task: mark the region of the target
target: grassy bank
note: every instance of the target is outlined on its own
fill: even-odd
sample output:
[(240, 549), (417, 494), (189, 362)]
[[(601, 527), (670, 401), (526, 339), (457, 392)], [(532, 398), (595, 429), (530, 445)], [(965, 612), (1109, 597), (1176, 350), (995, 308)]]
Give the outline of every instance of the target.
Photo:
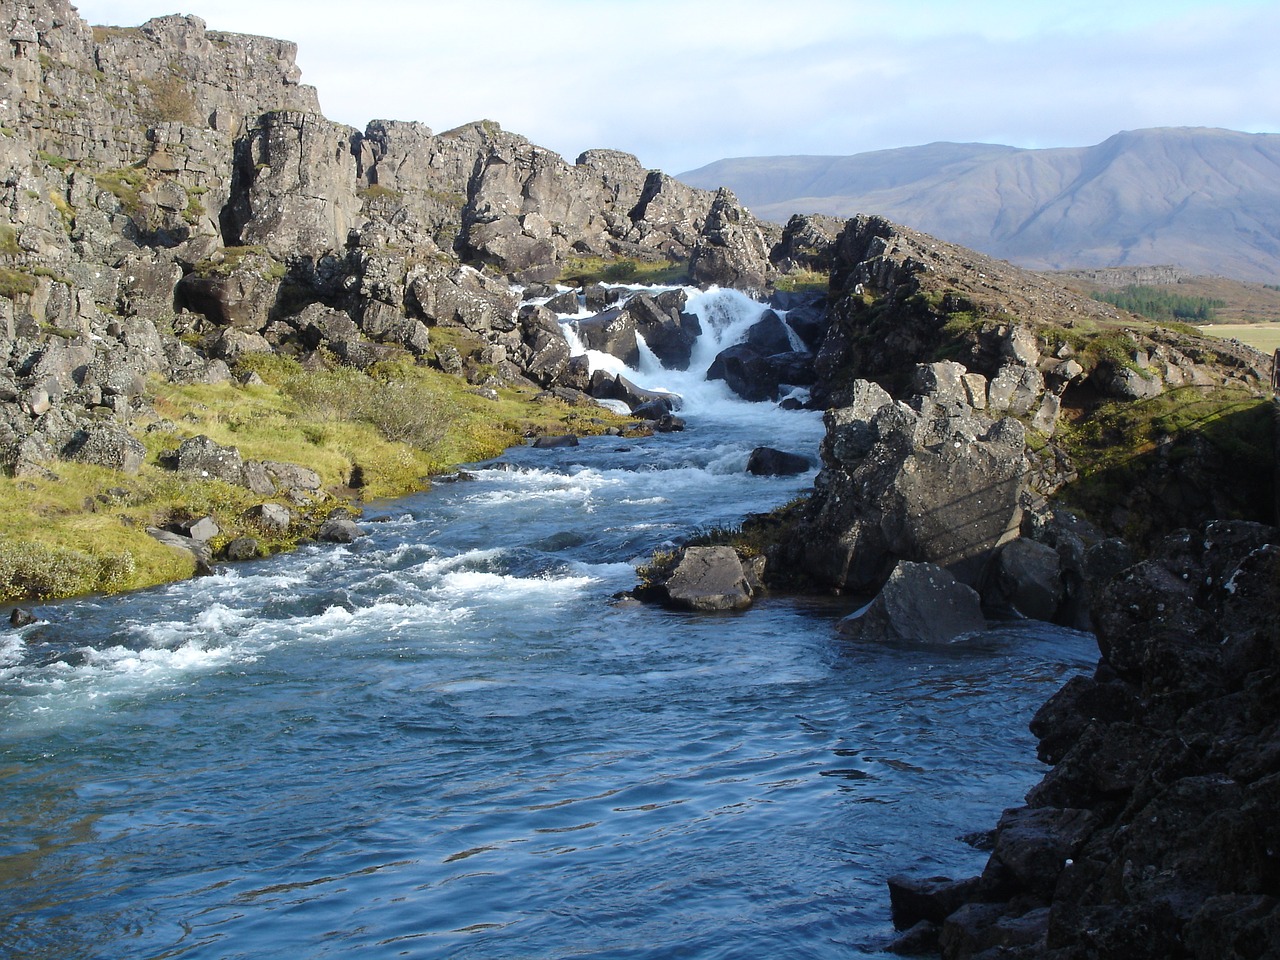
[[(375, 367), (367, 374), (347, 368), (305, 372), (297, 363), (274, 356), (249, 357), (241, 372), (257, 372), (258, 384), (177, 385), (156, 381), (150, 385), (150, 413), (137, 421), (135, 432), (147, 449), (146, 461), (136, 475), (70, 462), (50, 463), (48, 475), (0, 479), (0, 603), (134, 589), (189, 577), (195, 566), (190, 554), (158, 544), (144, 529), (211, 515), (223, 531), (212, 543), (215, 552), (236, 536), (254, 536), (263, 554), (292, 548), (335, 509), (369, 499), (395, 497), (426, 488), (431, 475), (495, 455), (532, 433), (597, 433), (618, 420), (601, 408), (571, 408), (557, 401), (536, 400), (534, 389), (500, 389), (497, 400), (478, 394), (461, 379), (405, 362)], [(324, 492), (305, 504), (258, 496), (238, 485), (176, 473), (160, 464), (184, 439), (200, 435), (237, 448), (246, 460), (276, 460), (306, 466), (321, 475)], [(288, 505), (300, 520), (286, 535), (275, 534), (256, 525), (246, 512), (268, 499)]]

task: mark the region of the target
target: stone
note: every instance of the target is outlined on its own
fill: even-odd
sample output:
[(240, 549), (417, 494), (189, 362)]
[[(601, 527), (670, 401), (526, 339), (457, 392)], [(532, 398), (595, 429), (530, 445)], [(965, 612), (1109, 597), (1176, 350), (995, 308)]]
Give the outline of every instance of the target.
[(534, 439), (531, 445), (537, 449), (551, 449), (558, 448), (575, 447), (579, 445), (579, 440), (577, 436), (572, 434), (549, 436), (541, 436)]
[(730, 546), (713, 547), (686, 547), (681, 550), (678, 560), (669, 577), (659, 589), (665, 605), (672, 608), (702, 612), (713, 612), (741, 610), (751, 606), (753, 593), (738, 555)]
[(963, 636), (984, 630), (986, 626), (977, 592), (956, 580), (944, 569), (935, 565), (902, 561), (895, 568), (884, 587), (871, 603), (838, 623), (837, 630), (851, 639), (878, 642), (950, 643)]
[(1003, 545), (995, 554), (982, 591), (984, 600), (990, 607), (1010, 610), (1021, 616), (1031, 619), (1049, 621), (1054, 619), (1065, 596), (1060, 556), (1055, 548), (1024, 538), (1018, 538)]
[(38, 623), (39, 619), (29, 611), (23, 608), (17, 607), (12, 609), (8, 620), (10, 627), (18, 629)]
[(63, 459), (115, 469), (127, 474), (136, 474), (146, 459), (146, 448), (120, 424), (108, 421), (87, 422), (75, 433), (72, 439), (62, 450)]
[(282, 489), (291, 491), (296, 490), (312, 493), (320, 492), (322, 485), (322, 479), (316, 471), (296, 464), (271, 460), (266, 460), (262, 465), (269, 477)]
[(746, 343), (740, 343), (731, 346), (720, 352), (713, 361), (706, 374), (707, 380), (723, 380), (734, 393), (746, 400), (755, 402), (776, 399), (780, 382), (777, 370), (758, 349)]
[(756, 447), (750, 454), (746, 469), (748, 473), (758, 476), (789, 476), (803, 473), (813, 468), (810, 460), (804, 456), (779, 450), (769, 447)]
[(1020, 422), (1008, 418), (992, 422), (968, 408), (948, 409), (924, 402), (920, 411), (890, 401), (882, 389), (866, 383), (855, 386), (856, 405), (827, 412), (828, 433), (822, 449), (823, 467), (815, 481), (815, 494), (783, 549), (818, 582), (840, 590), (870, 593), (880, 588), (898, 560), (933, 563), (945, 567), (963, 583), (975, 586), (995, 549), (1017, 535), (1023, 516), (1022, 494), (1026, 481), (1025, 435)]
[(895, 929), (907, 930), (923, 920), (940, 926), (949, 915), (977, 894), (980, 882), (977, 878), (958, 881), (942, 876), (920, 878), (898, 875), (889, 878), (887, 882), (890, 896), (891, 918)]
[(248, 519), (256, 524), (269, 534), (279, 535), (287, 532), (293, 523), (293, 516), (287, 508), (279, 504), (269, 502), (250, 507), (246, 514)]
[(257, 540), (251, 537), (239, 537), (228, 542), (223, 551), (224, 559), (235, 562), (250, 560), (258, 557), (260, 548)]
[(207, 543), (171, 531), (153, 527), (147, 527), (145, 532), (154, 539), (165, 545), (185, 552), (191, 555), (194, 561), (197, 575), (206, 575), (213, 573), (211, 565), (212, 556), (211, 551)]
[(628, 317), (636, 335), (643, 337), (646, 345), (666, 368), (682, 370), (689, 366), (693, 346), (702, 332), (697, 316), (682, 312), (685, 296), (683, 291), (673, 291), (675, 299), (666, 294), (655, 297), (642, 293), (630, 298), (622, 308), (622, 314)]
[(704, 227), (691, 252), (689, 270), (694, 282), (703, 286), (716, 285), (748, 290), (762, 290), (770, 270), (767, 245), (759, 223), (740, 205), (732, 192), (725, 187), (717, 191), (707, 215)]
[(337, 516), (339, 517), (331, 517), (324, 522), (317, 533), (317, 539), (323, 542), (348, 544), (365, 535), (354, 521), (347, 517)]
[(580, 340), (587, 349), (603, 352), (622, 360), (626, 365), (633, 368), (638, 366), (640, 357), (634, 316), (618, 308), (611, 308), (595, 316), (574, 322), (574, 326)]
[(228, 483), (241, 484), (244, 463), (237, 448), (220, 445), (203, 434), (183, 441), (173, 456), (172, 461), (176, 470), (202, 477), (220, 479)]
[(220, 534), (221, 529), (212, 517), (206, 516), (193, 521), (183, 524), (182, 529), (187, 536), (197, 541), (208, 542)]

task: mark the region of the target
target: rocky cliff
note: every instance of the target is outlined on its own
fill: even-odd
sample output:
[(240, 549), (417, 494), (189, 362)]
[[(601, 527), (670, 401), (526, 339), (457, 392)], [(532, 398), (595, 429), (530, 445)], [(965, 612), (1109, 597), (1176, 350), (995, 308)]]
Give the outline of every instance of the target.
[(780, 273), (770, 259), (784, 231), (751, 218), (728, 192), (697, 191), (616, 151), (590, 150), (572, 164), (487, 120), (437, 134), (421, 124), (375, 120), (362, 132), (321, 116), (315, 90), (300, 83), (292, 43), (214, 31), (194, 16), (162, 16), (135, 28), (91, 27), (63, 0), (6, 0), (0, 4), (0, 207), (0, 463), (10, 475), (48, 478), (58, 462), (77, 462), (130, 472), (167, 462), (140, 429), (159, 420), (152, 406), (154, 382), (235, 385), (253, 355), (289, 357), (313, 369), (339, 365), (367, 370), (398, 357), (493, 386), (585, 387), (552, 320), (536, 311), (517, 319), (521, 283), (663, 270), (701, 283), (761, 288)]

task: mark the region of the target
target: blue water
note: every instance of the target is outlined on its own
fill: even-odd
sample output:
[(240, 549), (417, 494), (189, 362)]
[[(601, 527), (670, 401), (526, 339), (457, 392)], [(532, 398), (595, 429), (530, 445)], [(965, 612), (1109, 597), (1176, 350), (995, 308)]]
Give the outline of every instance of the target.
[(813, 454), (822, 430), (818, 416), (749, 403), (648, 370), (691, 396), (688, 431), (644, 440), (586, 439), (578, 449), (515, 449), (467, 481), (368, 509), (367, 537), (348, 547), (316, 546), (162, 589), (36, 608), (48, 622), (0, 636), (0, 955), (36, 958), (444, 957), (471, 958), (841, 958), (879, 955), (890, 932), (885, 878), (897, 872), (973, 874), (986, 858), (959, 838), (989, 828), (1041, 774), (1025, 724), (1038, 704), (1097, 655), (1091, 638), (1037, 624), (1006, 628), (940, 649), (854, 645), (833, 633), (840, 602), (767, 597), (745, 613), (702, 617), (616, 601), (649, 551), (696, 527), (728, 523), (801, 494), (813, 478), (752, 478), (743, 472), (749, 449), (763, 442)]

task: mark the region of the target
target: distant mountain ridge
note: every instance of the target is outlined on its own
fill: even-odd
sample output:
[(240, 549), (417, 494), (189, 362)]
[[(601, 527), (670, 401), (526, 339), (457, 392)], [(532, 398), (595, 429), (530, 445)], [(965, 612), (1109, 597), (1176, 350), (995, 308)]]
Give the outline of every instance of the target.
[(1173, 264), (1192, 272), (1269, 283), (1280, 283), (1280, 134), (1251, 134), (1212, 128), (1158, 128), (1118, 133), (1097, 146), (1074, 148), (1026, 149), (990, 144), (937, 143), (840, 157), (792, 156), (727, 159), (678, 175), (687, 184), (708, 189), (726, 185), (759, 217), (784, 222), (792, 213), (822, 213), (843, 217), (869, 212), (1032, 269), (1066, 269)]

